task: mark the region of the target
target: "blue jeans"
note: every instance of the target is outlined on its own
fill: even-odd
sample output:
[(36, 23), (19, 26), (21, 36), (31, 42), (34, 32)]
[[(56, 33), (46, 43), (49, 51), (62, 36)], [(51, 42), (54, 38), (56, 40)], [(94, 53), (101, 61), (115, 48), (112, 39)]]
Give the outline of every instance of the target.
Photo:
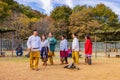
[[(23, 55), (23, 51), (16, 51), (16, 55), (18, 56), (22, 56)], [(20, 54), (19, 55), (19, 53), (20, 53)]]

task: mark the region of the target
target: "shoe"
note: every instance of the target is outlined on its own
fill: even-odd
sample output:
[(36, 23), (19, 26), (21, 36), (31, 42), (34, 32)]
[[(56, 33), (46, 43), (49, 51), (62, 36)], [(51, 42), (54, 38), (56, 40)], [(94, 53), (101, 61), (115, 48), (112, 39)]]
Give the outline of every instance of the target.
[(92, 65), (92, 60), (90, 58), (88, 61), (88, 65)]
[(31, 70), (35, 70), (35, 68), (31, 68)]
[(68, 62), (64, 63), (67, 64), (68, 64)]
[(37, 71), (41, 70), (37, 68), (38, 69), (34, 69)]
[(47, 64), (43, 65), (46, 66), (47, 66)]
[(60, 63), (60, 65), (63, 65), (63, 63)]
[(42, 65), (44, 66), (46, 64), (43, 63)]

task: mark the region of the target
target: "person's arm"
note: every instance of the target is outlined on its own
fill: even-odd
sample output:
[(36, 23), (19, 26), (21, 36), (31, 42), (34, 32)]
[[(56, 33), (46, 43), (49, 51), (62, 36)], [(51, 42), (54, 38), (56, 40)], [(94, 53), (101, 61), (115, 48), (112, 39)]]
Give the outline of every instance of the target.
[(62, 46), (62, 41), (60, 41), (60, 46), (59, 44), (60, 51), (61, 51), (63, 47)]
[(85, 46), (85, 54), (87, 54), (89, 50), (90, 45), (90, 41), (87, 40)]
[(48, 39), (46, 42), (48, 49), (49, 52), (50, 50), (50, 45)]
[(63, 50), (67, 51), (68, 49), (68, 43), (66, 39), (65, 42), (65, 49)]
[(42, 48), (41, 42), (41, 38), (39, 38), (39, 42), (40, 52)]
[(58, 44), (57, 43), (57, 40), (54, 38), (54, 45)]
[(31, 50), (31, 38), (29, 36), (27, 43), (28, 50)]
[(55, 45), (57, 44), (57, 41), (54, 37), (53, 39), (50, 43), (50, 44)]
[(50, 50), (50, 45), (48, 41), (47, 44), (47, 45)]

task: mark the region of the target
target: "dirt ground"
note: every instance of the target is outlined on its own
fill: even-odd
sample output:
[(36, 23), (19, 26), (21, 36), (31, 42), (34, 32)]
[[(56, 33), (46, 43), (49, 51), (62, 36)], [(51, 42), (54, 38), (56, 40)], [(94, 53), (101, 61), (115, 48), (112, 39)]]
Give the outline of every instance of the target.
[[(96, 59), (93, 58), (92, 62), (94, 63), (91, 65), (84, 65), (84, 58), (80, 58), (80, 64), (79, 66), (80, 70), (72, 70), (62, 68), (66, 65), (59, 65), (60, 63), (59, 58), (54, 58), (54, 65), (49, 65), (49, 63), (47, 67), (42, 66), (42, 63), (40, 59), (39, 66), (40, 70), (38, 71), (30, 70), (29, 65), (29, 58), (21, 57), (0, 57), (0, 80), (119, 80), (120, 78), (120, 58), (111, 58), (99, 57)], [(72, 59), (69, 59), (69, 62), (72, 62)]]

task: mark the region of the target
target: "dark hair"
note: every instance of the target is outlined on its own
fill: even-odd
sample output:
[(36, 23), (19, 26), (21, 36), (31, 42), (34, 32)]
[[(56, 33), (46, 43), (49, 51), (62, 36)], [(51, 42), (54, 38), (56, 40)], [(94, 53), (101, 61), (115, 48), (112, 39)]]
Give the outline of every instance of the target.
[(51, 33), (53, 36), (53, 33), (52, 32), (48, 32)]
[(41, 39), (42, 41), (42, 36), (45, 36), (45, 39), (47, 39), (47, 36), (44, 34), (42, 34)]
[(72, 34), (77, 37), (78, 35), (75, 33)]
[(92, 39), (91, 41), (90, 35), (86, 35), (85, 37), (90, 40), (90, 41), (92, 45)]
[(33, 32), (37, 31), (37, 29), (34, 29)]
[(90, 35), (86, 35), (87, 40), (88, 39), (92, 39), (90, 37)]
[(64, 36), (63, 34), (62, 37), (66, 38), (65, 34)]
[(21, 45), (22, 44), (17, 45), (20, 47)]

